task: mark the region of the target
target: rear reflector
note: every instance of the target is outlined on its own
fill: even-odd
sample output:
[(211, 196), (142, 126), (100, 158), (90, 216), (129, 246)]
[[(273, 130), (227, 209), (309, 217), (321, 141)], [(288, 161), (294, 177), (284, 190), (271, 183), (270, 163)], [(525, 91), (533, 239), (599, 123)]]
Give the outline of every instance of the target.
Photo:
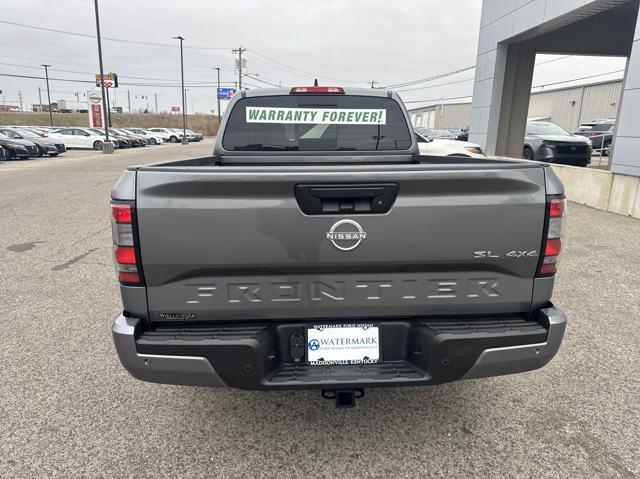
[(133, 273), (121, 272), (119, 270), (118, 275), (118, 280), (124, 283), (139, 283), (140, 281), (139, 277), (137, 272)]
[(290, 94), (345, 94), (344, 89), (340, 87), (335, 87), (313, 86), (307, 86), (305, 87), (295, 87), (291, 89)]

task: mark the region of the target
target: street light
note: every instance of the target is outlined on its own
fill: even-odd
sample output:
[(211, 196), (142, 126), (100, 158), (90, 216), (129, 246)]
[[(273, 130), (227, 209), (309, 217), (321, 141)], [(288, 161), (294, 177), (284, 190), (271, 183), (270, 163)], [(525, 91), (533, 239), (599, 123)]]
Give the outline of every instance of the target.
[(95, 14), (96, 21), (97, 41), (99, 59), (100, 81), (102, 99), (103, 109), (103, 119), (105, 131), (105, 139), (102, 150), (104, 154), (110, 154), (114, 153), (114, 145), (109, 139), (109, 126), (108, 122), (109, 116), (109, 105), (105, 94), (104, 75), (103, 62), (101, 44), (101, 36), (99, 18), (99, 13), (98, 0), (94, 0)]
[(217, 70), (217, 89), (216, 93), (217, 101), (218, 125), (218, 129), (220, 127), (221, 119), (221, 113), (220, 92), (220, 68), (215, 66), (214, 70)]
[(172, 38), (179, 40), (180, 44), (180, 55), (181, 77), (181, 91), (182, 95), (183, 129), (183, 133), (182, 144), (188, 144), (188, 139), (186, 133), (186, 103), (184, 85), (184, 78), (183, 55), (183, 45), (184, 37), (178, 35)]
[(50, 119), (50, 126), (53, 126), (53, 122), (52, 115), (51, 106), (50, 91), (48, 73), (48, 68), (52, 66), (47, 64), (43, 64), (40, 66), (43, 66), (45, 70), (46, 83), (47, 89), (48, 104), (48, 108)]

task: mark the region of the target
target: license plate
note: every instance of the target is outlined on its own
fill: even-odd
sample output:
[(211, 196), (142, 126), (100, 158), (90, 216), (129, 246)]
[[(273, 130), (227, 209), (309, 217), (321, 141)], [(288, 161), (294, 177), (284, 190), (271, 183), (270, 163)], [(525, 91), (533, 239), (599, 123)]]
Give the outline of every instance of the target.
[(372, 364), (377, 363), (380, 357), (379, 334), (379, 328), (371, 325), (315, 325), (307, 329), (307, 362), (311, 365), (339, 365)]

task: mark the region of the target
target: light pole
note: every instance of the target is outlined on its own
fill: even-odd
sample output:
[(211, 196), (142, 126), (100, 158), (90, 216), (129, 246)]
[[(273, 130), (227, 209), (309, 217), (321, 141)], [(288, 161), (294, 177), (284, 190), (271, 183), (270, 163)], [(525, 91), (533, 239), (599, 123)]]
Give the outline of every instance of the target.
[(181, 91), (182, 95), (183, 129), (183, 133), (182, 144), (184, 145), (188, 144), (188, 139), (186, 133), (186, 102), (184, 86), (184, 78), (183, 55), (183, 45), (184, 37), (178, 35), (172, 38), (179, 40), (180, 44), (180, 55), (181, 77)]
[(47, 88), (48, 108), (50, 119), (50, 126), (53, 126), (53, 122), (52, 115), (51, 106), (50, 91), (48, 75), (48, 68), (52, 66), (47, 64), (43, 64), (40, 66), (43, 66), (45, 70), (46, 84)]
[(99, 58), (100, 82), (103, 108), (104, 110), (103, 114), (105, 133), (105, 139), (102, 150), (104, 154), (112, 154), (114, 151), (114, 145), (109, 139), (109, 127), (108, 123), (109, 107), (108, 101), (105, 94), (104, 75), (101, 41), (98, 0), (94, 0), (98, 51)]
[(221, 118), (221, 112), (220, 91), (220, 68), (218, 67), (213, 68), (218, 71), (217, 72), (217, 89), (216, 93), (217, 101), (218, 125), (218, 128), (220, 128)]

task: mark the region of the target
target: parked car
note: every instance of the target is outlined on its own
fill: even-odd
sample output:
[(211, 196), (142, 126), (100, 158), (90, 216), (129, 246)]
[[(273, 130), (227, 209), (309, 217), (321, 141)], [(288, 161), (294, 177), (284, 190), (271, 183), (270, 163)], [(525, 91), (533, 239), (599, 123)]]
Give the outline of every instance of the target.
[(163, 137), (164, 140), (172, 143), (176, 143), (182, 140), (183, 135), (182, 130), (178, 133), (169, 128), (151, 128), (147, 130), (149, 131), (158, 134)]
[(149, 140), (149, 144), (154, 145), (165, 143), (163, 137), (159, 135), (140, 128), (125, 128), (124, 130), (131, 133), (148, 139)]
[(62, 128), (50, 133), (49, 138), (61, 140), (65, 145), (67, 149), (71, 148), (86, 149), (102, 150), (103, 146), (103, 136), (96, 132), (88, 128), (82, 128), (72, 127), (70, 128)]
[[(114, 147), (119, 149), (131, 147), (131, 142), (129, 139), (115, 133), (109, 128), (109, 140), (113, 143)], [(106, 134), (104, 129), (96, 128), (90, 128), (90, 130), (100, 135), (104, 139), (106, 138)]]
[(615, 131), (615, 122), (602, 122), (598, 123), (594, 123), (589, 130), (582, 130), (578, 129), (574, 134), (589, 138), (592, 144), (593, 151), (598, 151), (602, 148), (604, 156), (609, 156), (611, 151), (612, 144)]
[(7, 149), (6, 149), (2, 146), (0, 146), (0, 161), (6, 160), (10, 159), (10, 155)]
[[(195, 132), (189, 129), (186, 130), (186, 131), (189, 136), (189, 140), (192, 141), (198, 142), (204, 139), (204, 135), (203, 135), (200, 133)], [(193, 141), (192, 139), (193, 137)]]
[(181, 141), (183, 137), (185, 132), (187, 133), (187, 139), (191, 141), (192, 141), (191, 136), (188, 132), (178, 128), (170, 128), (169, 130), (173, 132), (174, 134), (178, 136), (179, 140)]
[(466, 157), (485, 158), (484, 152), (481, 146), (476, 144), (454, 140), (435, 138), (428, 138), (420, 134), (416, 131), (416, 137), (421, 155), (434, 156), (451, 156)]
[(16, 128), (0, 127), (0, 132), (13, 139), (21, 139), (30, 141), (36, 145), (38, 149), (38, 156), (48, 155), (54, 157), (66, 151), (64, 143), (59, 140), (52, 139), (25, 128)]
[(444, 139), (455, 140), (457, 135), (455, 135), (451, 132), (448, 130), (443, 130), (433, 129), (430, 133), (428, 137), (428, 138), (437, 139)]
[[(123, 304), (112, 330), (115, 349), (123, 366), (136, 378), (150, 382), (252, 390), (319, 389), (339, 407), (351, 407), (366, 387), (435, 385), (458, 380), (518, 373), (544, 367), (559, 350), (566, 326), (566, 315), (550, 301), (562, 243), (560, 236), (566, 202), (562, 184), (549, 165), (516, 160), (422, 156), (399, 94), (380, 89), (343, 89), (316, 86), (252, 91), (232, 97), (212, 155), (126, 169), (111, 191), (111, 217), (117, 279)], [(285, 110), (311, 122), (294, 126), (276, 113)], [(341, 122), (331, 109), (345, 111)]]
[(109, 131), (115, 134), (123, 137), (127, 139), (131, 142), (131, 147), (140, 147), (148, 145), (148, 140), (144, 141), (141, 137), (134, 135), (122, 129), (118, 129), (110, 128)]
[(456, 138), (456, 140), (461, 141), (468, 141), (469, 139), (469, 129), (467, 128), (460, 130)]
[(130, 139), (133, 147), (138, 147), (145, 146), (149, 144), (149, 140), (138, 135), (129, 132), (124, 129), (117, 128), (119, 129), (110, 128), (110, 131), (112, 131), (116, 134), (121, 135)]
[(582, 136), (572, 135), (553, 123), (547, 122), (528, 122), (526, 128), (523, 150), (523, 159), (548, 162), (578, 166), (587, 166), (591, 160), (592, 146), (590, 140)]
[(0, 146), (7, 150), (10, 159), (25, 159), (38, 156), (38, 148), (35, 144), (28, 140), (16, 139), (11, 138), (4, 134), (0, 133)]

